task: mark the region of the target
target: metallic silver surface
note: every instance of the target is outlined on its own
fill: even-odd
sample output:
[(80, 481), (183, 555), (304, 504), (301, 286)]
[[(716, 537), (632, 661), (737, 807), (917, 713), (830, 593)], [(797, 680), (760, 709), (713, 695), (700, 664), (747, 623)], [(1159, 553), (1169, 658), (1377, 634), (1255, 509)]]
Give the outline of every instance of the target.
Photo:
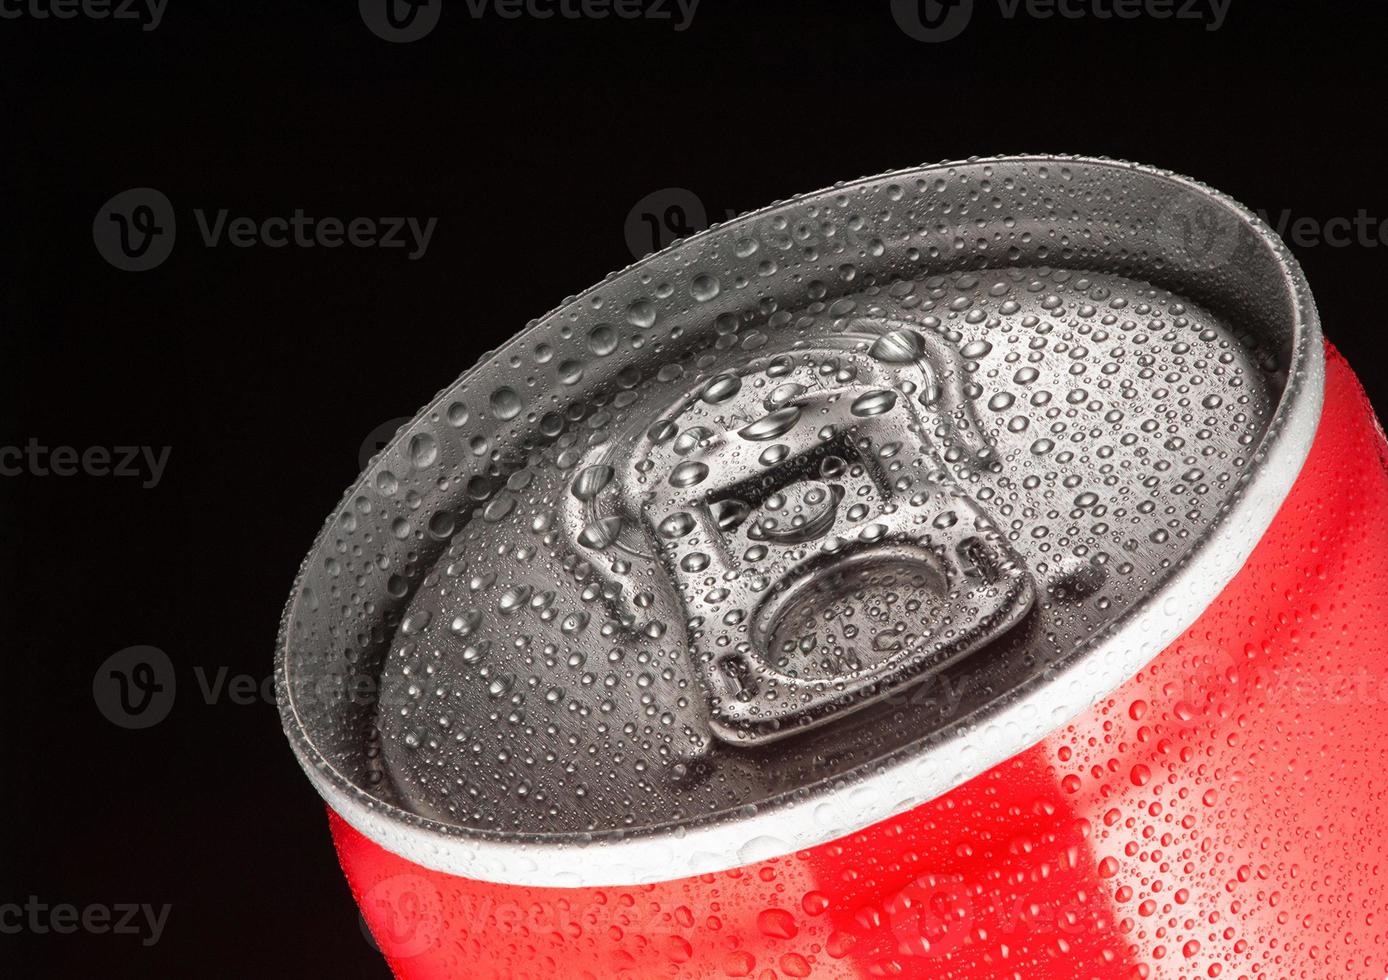
[(1182, 177), (1111, 161), (1030, 157), (942, 165), (859, 181), (737, 219), (645, 260), (561, 307), (466, 374), (401, 432), (347, 496), (306, 562), (282, 628), (277, 675), (284, 725), (311, 779), (347, 821), (393, 851), (435, 869), (517, 884), (614, 884), (678, 877), (809, 847), (922, 803), (1028, 746), (1125, 681), (1196, 617), (1245, 560), (1300, 468), (1319, 414), (1322, 355), (1315, 311), (1301, 274), (1274, 235), (1234, 203)]
[[(605, 518), (646, 532), (628, 560), (641, 560), (653, 542), (690, 626), (687, 656), (710, 696), (708, 727), (731, 745), (752, 746), (794, 735), (868, 705), (995, 639), (1017, 624), (1033, 603), (1034, 591), (1026, 565), (944, 466), (933, 466), (923, 480), (904, 476), (923, 447), (931, 460), (950, 447), (972, 464), (987, 465), (992, 449), (971, 414), (960, 414), (959, 438), (950, 405), (962, 405), (963, 374), (947, 341), (904, 324), (858, 320), (856, 333), (823, 339), (821, 346), (754, 358), (700, 386), (656, 420), (622, 461), (612, 508)], [(825, 677), (790, 661), (808, 645), (788, 640), (771, 649), (795, 611), (811, 613), (839, 596), (867, 590), (890, 596), (912, 588), (926, 595), (910, 618), (919, 630), (868, 631), (832, 653), (849, 662)], [(613, 472), (606, 462), (583, 467), (569, 497), (600, 505), (604, 496), (579, 491), (587, 474)], [(579, 532), (571, 537), (599, 575), (610, 559)], [(898, 339), (915, 357), (880, 356), (881, 339)]]

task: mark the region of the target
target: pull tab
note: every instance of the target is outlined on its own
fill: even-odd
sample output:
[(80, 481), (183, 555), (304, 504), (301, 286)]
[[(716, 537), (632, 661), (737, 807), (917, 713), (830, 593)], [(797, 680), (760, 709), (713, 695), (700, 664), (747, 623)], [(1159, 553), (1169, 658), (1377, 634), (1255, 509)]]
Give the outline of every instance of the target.
[[(661, 437), (636, 467), (647, 478), (642, 513), (687, 613), (692, 657), (708, 693), (713, 731), (733, 745), (760, 745), (865, 707), (995, 640), (1020, 621), (1034, 601), (1034, 588), (1024, 563), (939, 459), (944, 453), (985, 464), (993, 451), (968, 410), (957, 353), (940, 339), (898, 323), (856, 320), (854, 327), (877, 326), (876, 340), (847, 349), (795, 351), (739, 373), (718, 375), (651, 429)], [(850, 631), (861, 637), (873, 619), (894, 621), (861, 652), (843, 651), (848, 662), (871, 661), (822, 676), (802, 676), (781, 652), (795, 625), (835, 611), (859, 618)]]

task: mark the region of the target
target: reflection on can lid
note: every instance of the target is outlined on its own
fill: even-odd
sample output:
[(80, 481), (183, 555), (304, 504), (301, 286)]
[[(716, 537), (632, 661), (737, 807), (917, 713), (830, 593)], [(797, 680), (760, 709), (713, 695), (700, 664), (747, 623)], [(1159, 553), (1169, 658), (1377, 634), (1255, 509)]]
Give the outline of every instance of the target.
[(740, 218), (648, 258), (553, 312), (462, 377), (398, 435), (345, 498), (305, 564), (282, 626), (278, 679), (285, 726), (308, 772), (335, 810), (385, 846), (436, 869), (514, 883), (625, 883), (724, 868), (831, 839), (935, 796), (1031, 744), (1133, 674), (1214, 598), (1262, 533), (1304, 457), (1319, 410), (1320, 350), (1315, 312), (1298, 269), (1272, 234), (1231, 201), (1178, 176), (1110, 161), (1030, 157), (941, 165), (848, 184)]

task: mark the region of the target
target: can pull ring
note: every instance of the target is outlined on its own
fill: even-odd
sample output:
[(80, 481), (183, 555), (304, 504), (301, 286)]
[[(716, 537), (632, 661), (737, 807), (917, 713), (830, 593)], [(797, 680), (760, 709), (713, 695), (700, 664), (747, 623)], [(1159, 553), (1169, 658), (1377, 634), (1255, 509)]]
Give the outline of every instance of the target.
[[(712, 732), (730, 745), (755, 746), (786, 737), (865, 707), (996, 640), (1020, 621), (1034, 602), (1034, 587), (1025, 563), (940, 461), (934, 440), (950, 426), (926, 425), (915, 404), (940, 407), (942, 383), (958, 383), (959, 374), (939, 362), (950, 353), (921, 349), (912, 360), (925, 377), (909, 384), (909, 368), (884, 372), (868, 358), (846, 386), (804, 389), (782, 404), (770, 406), (746, 384), (747, 403), (722, 405), (738, 423), (675, 454), (654, 453), (650, 470), (659, 487), (646, 498), (643, 512), (689, 618), (690, 653), (708, 695)], [(903, 584), (925, 597), (895, 643), (874, 646), (865, 666), (827, 676), (802, 676), (778, 655), (778, 625), (798, 614), (818, 616), (835, 601), (852, 605), (864, 587), (889, 590)], [(865, 373), (882, 373), (893, 387), (869, 388), (860, 381)], [(974, 447), (971, 456), (987, 458), (986, 447)], [(841, 362), (842, 350), (825, 353)]]

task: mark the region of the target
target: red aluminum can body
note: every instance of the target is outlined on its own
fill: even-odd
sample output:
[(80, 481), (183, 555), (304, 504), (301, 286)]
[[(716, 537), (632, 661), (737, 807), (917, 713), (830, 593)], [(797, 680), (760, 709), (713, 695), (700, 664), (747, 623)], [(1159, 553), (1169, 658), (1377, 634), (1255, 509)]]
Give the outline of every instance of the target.
[(541, 888), (496, 884), (430, 871), (384, 849), (329, 812), (338, 854), (366, 922), (394, 972), (401, 979), (506, 978), (902, 977), (1007, 980), (1141, 978), (1380, 978), (1388, 974), (1388, 662), (1383, 649), (1388, 630), (1388, 445), (1364, 395), (1345, 360), (1330, 350), (1321, 421), (1305, 466), (1246, 564), (1188, 629), (1123, 686), (1037, 744), (922, 806), (809, 850), (713, 874), (630, 887)]

